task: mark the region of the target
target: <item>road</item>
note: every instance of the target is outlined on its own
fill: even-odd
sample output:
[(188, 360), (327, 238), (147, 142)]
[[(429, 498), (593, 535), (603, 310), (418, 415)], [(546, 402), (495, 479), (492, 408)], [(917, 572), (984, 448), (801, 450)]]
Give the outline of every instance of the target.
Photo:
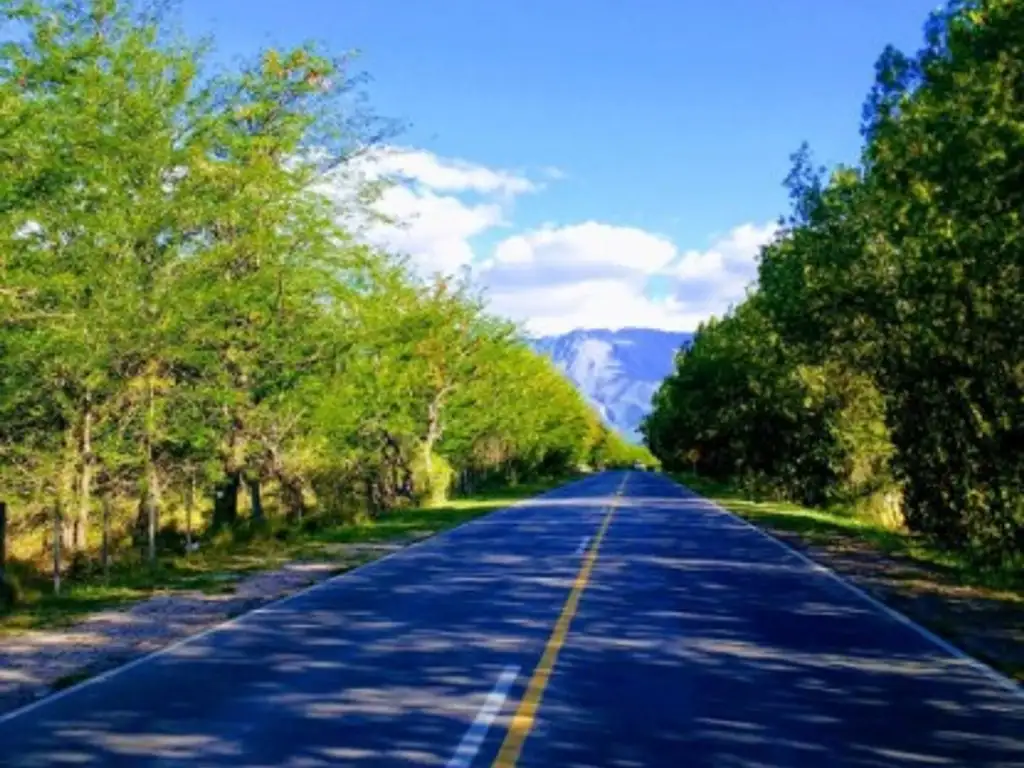
[(608, 472), (499, 512), (292, 597), (112, 675), (0, 720), (0, 766), (182, 765), (317, 766), (445, 765), (450, 766), (838, 766), (1024, 765), (1024, 699), (766, 536), (657, 474)]

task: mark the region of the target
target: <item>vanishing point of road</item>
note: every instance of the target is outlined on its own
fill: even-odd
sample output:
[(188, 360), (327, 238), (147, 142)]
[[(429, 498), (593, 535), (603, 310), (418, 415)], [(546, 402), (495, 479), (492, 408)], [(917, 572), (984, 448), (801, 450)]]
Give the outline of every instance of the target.
[(1024, 766), (1024, 701), (1019, 690), (781, 544), (658, 474), (607, 471), (503, 510), (332, 580), (0, 719), (0, 766), (449, 766), (770, 767), (808, 766)]

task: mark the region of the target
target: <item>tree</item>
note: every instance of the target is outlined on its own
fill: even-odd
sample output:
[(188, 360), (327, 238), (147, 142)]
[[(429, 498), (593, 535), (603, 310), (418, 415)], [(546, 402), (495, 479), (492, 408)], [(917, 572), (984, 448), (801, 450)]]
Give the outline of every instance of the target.
[[(587, 459), (598, 429), (596, 416), (552, 365), (528, 350), (511, 324), (490, 314), (468, 280), (421, 280), (399, 256), (357, 243), (340, 222), (348, 219), (324, 188), (345, 176), (346, 164), (386, 135), (372, 117), (344, 100), (359, 85), (345, 57), (331, 57), (310, 46), (263, 52), (237, 71), (211, 78), (205, 66), (204, 48), (174, 36), (162, 12), (133, 0), (0, 0), (0, 19), (8, 36), (0, 49), (0, 271), (0, 486), (35, 532), (57, 520), (63, 550), (87, 558), (93, 496), (127, 520), (150, 563), (157, 559), (158, 534), (173, 532), (178, 497), (214, 490), (211, 528), (234, 528), (247, 504), (253, 531), (278, 509), (294, 522), (312, 510), (335, 522), (364, 503), (377, 515), (399, 504), (442, 500), (453, 472), (508, 479), (569, 471)], [(351, 204), (361, 205), (369, 196), (356, 189)]]

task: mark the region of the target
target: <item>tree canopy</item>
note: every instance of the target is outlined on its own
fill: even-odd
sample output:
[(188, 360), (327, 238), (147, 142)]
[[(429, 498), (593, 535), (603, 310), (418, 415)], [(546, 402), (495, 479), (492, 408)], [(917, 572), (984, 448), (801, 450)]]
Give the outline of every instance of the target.
[(787, 183), (794, 204), (776, 239), (762, 251), (758, 285), (748, 300), (725, 318), (702, 327), (691, 350), (679, 354), (676, 374), (665, 383), (645, 429), (650, 446), (664, 460), (721, 474), (751, 473), (777, 483), (787, 494), (814, 501), (849, 492), (900, 494), (902, 515), (908, 528), (991, 561), (1016, 557), (1024, 548), (1024, 191), (1024, 6), (1011, 0), (958, 0), (930, 17), (922, 50), (911, 56), (889, 48), (879, 59), (875, 84), (864, 106), (862, 162), (830, 172), (816, 167), (806, 146), (797, 153)]
[(129, 0), (0, 0), (0, 362), (0, 496), (9, 501), (18, 532), (31, 537), (57, 518), (66, 550), (85, 551), (97, 534), (93, 513), (100, 501), (128, 510), (134, 537), (154, 557), (160, 535), (194, 487), (210, 499), (211, 526), (236, 527), (244, 516), (258, 524), (274, 512), (296, 521), (311, 511), (378, 515), (399, 504), (439, 501), (451, 488), (633, 461), (648, 454), (604, 429), (595, 413), (550, 362), (531, 351), (518, 328), (490, 314), (471, 283), (454, 276), (419, 278), (401, 256), (361, 244), (340, 223), (346, 214), (322, 190), (338, 171), (381, 138), (380, 122), (347, 97), (359, 84), (346, 59), (309, 47), (264, 50), (238, 69), (213, 75), (202, 47), (174, 34), (161, 12)]

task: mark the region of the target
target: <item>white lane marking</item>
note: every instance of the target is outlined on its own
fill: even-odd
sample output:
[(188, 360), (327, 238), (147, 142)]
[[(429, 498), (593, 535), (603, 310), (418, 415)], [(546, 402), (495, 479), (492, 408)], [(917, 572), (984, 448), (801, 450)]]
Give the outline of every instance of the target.
[(443, 541), (452, 534), (470, 526), (479, 525), (519, 510), (566, 489), (593, 485), (602, 476), (598, 474), (579, 479), (532, 497), (514, 502), (507, 506), (418, 541), (363, 565), (329, 578), (251, 611), (174, 642), (162, 648), (69, 687), (43, 697), (20, 708), (0, 716), (0, 725), (74, 694), (83, 689), (100, 683), (216, 633), (231, 628), (261, 614), (270, 612), (289, 602), (353, 576), (362, 575), (374, 567), (410, 551)]
[(452, 757), (447, 764), (447, 768), (469, 768), (477, 754), (491, 725), (501, 709), (520, 670), (520, 666), (510, 665), (505, 668), (494, 687), (487, 697), (482, 707), (461, 741)]
[(583, 554), (586, 551), (591, 539), (592, 538), (588, 536), (583, 538), (575, 553), (577, 555)]
[(670, 482), (684, 489), (713, 510), (732, 518), (760, 534), (797, 558), (816, 572), (829, 578), (859, 597), (890, 618), (912, 630), (950, 655), (969, 666), (1020, 699), (1024, 700), (1024, 688), (1011, 679), (943, 639), (921, 625), (872, 596), (831, 569), (802, 553), (766, 531), (714, 502), (692, 491), (681, 484), (671, 480)]

